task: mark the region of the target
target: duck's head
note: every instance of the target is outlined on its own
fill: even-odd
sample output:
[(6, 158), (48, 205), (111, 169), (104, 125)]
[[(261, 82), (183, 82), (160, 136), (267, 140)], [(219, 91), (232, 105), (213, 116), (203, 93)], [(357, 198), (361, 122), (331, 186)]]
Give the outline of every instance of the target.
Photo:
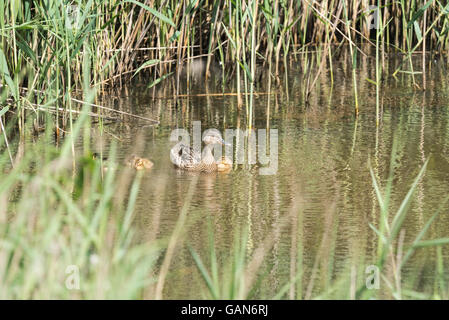
[(216, 129), (210, 129), (206, 131), (203, 136), (203, 141), (206, 145), (213, 144), (230, 145), (230, 144), (225, 142), (222, 138), (221, 133)]
[(133, 154), (128, 158), (125, 161), (126, 165), (133, 167), (138, 170), (146, 169), (150, 169), (153, 165), (153, 163), (149, 160), (148, 159), (139, 157)]
[(135, 162), (134, 166), (136, 170), (148, 169), (152, 168), (153, 164), (150, 160), (143, 158), (138, 158)]
[(103, 158), (100, 153), (94, 152), (92, 154), (92, 159), (96, 160), (98, 159), (102, 159), (100, 160), (106, 161), (108, 160), (107, 157), (103, 156)]

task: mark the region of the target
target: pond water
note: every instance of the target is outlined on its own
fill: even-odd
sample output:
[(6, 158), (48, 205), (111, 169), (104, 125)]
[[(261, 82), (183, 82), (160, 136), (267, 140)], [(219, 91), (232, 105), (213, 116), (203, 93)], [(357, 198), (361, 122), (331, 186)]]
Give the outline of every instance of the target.
[[(315, 296), (354, 266), (364, 269), (376, 258), (378, 238), (368, 224), (378, 226), (379, 208), (370, 173), (370, 166), (383, 187), (388, 179), (393, 141), (398, 147), (391, 207), (392, 214), (396, 211), (426, 160), (430, 159), (424, 177), (419, 183), (404, 224), (406, 244), (413, 240), (447, 195), (449, 187), (449, 79), (445, 63), (436, 60), (428, 62), (424, 90), (414, 88), (410, 74), (399, 73), (396, 79), (389, 77), (383, 82), (380, 100), (382, 122), (376, 127), (376, 87), (366, 79), (375, 79), (375, 59), (361, 56), (356, 74), (358, 87), (359, 117), (354, 116), (355, 103), (350, 57), (344, 54), (333, 62), (333, 86), (328, 63), (319, 77), (307, 103), (304, 98), (304, 89), (308, 82), (304, 67), (305, 59), (300, 56), (287, 62), (287, 72), (282, 75), (279, 83), (273, 82), (271, 94), (267, 94), (266, 76), (258, 83), (254, 100), (254, 128), (259, 129), (278, 129), (278, 169), (275, 175), (260, 175), (258, 166), (238, 165), (229, 173), (203, 174), (197, 175), (177, 171), (170, 161), (170, 150), (174, 143), (168, 140), (174, 128), (192, 129), (193, 121), (201, 121), (202, 130), (215, 128), (221, 131), (247, 127), (245, 104), (240, 110), (235, 95), (214, 95), (223, 92), (236, 92), (235, 82), (223, 88), (217, 80), (197, 79), (179, 91), (183, 94), (176, 105), (173, 98), (173, 83), (169, 79), (163, 87), (148, 90), (146, 81), (139, 81), (131, 86), (111, 91), (101, 97), (99, 104), (161, 121), (158, 126), (150, 126), (148, 122), (123, 116), (124, 121), (106, 124), (102, 135), (97, 127), (93, 129), (92, 140), (94, 151), (107, 154), (111, 141), (117, 141), (117, 155), (119, 162), (134, 153), (152, 159), (154, 167), (144, 174), (136, 207), (136, 225), (140, 240), (166, 239), (172, 234), (184, 205), (187, 216), (185, 232), (181, 234), (164, 288), (164, 299), (190, 299), (203, 297), (207, 289), (187, 246), (192, 246), (210, 270), (210, 231), (213, 231), (215, 248), (221, 265), (229, 263), (235, 236), (247, 225), (249, 231), (245, 240), (248, 257), (265, 241), (270, 244), (260, 269), (261, 279), (253, 293), (253, 298), (271, 298), (294, 276), (297, 270), (303, 270), (300, 292), (288, 291), (286, 297), (297, 295), (304, 297)], [(430, 288), (434, 283), (428, 274), (434, 274), (436, 259), (434, 249), (418, 252), (405, 268), (419, 275), (414, 289)], [(426, 234), (425, 240), (448, 236), (449, 215), (447, 205)], [(385, 60), (386, 74), (391, 74), (400, 61), (397, 56)], [(422, 76), (417, 74), (415, 79), (420, 88), (424, 87)], [(416, 60), (416, 69), (421, 70), (420, 55)], [(312, 67), (310, 83), (316, 73), (316, 67)], [(449, 259), (447, 250), (442, 250), (445, 261)]]

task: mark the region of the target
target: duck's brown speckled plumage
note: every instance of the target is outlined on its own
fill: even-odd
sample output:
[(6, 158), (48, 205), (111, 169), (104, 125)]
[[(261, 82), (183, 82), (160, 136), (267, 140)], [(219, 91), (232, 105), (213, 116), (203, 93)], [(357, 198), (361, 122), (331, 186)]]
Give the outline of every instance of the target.
[(171, 158), (174, 164), (179, 168), (186, 171), (205, 172), (207, 173), (219, 171), (219, 164), (217, 167), (217, 164), (212, 153), (213, 145), (218, 143), (221, 144), (225, 144), (220, 134), (217, 130), (212, 130), (204, 136), (203, 141), (205, 142), (206, 146), (202, 155), (189, 146), (181, 144), (171, 150)]

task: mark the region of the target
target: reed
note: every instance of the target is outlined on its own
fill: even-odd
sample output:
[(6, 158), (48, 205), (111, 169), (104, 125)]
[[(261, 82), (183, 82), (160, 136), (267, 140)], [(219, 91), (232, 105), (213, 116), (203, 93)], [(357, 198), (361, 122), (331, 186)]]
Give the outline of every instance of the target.
[[(71, 139), (67, 139), (61, 149), (57, 150), (48, 145), (33, 144), (20, 159), (16, 157), (14, 167), (8, 166), (3, 153), (0, 163), (2, 175), (0, 186), (0, 249), (0, 274), (2, 281), (0, 288), (1, 299), (89, 299), (138, 298), (142, 296), (143, 288), (149, 284), (148, 273), (154, 265), (159, 254), (158, 246), (146, 244), (138, 245), (133, 244), (134, 233), (132, 223), (134, 204), (140, 181), (139, 177), (133, 180), (127, 179), (129, 193), (117, 193), (116, 173), (109, 169), (102, 182), (100, 162), (87, 155), (78, 159), (79, 166), (73, 178), (71, 151)], [(88, 116), (84, 114), (74, 125), (74, 134), (81, 134), (82, 126)], [(112, 164), (116, 148), (112, 148), (108, 165)]]
[[(437, 1), (418, 0), (389, 2), (377, 1), (379, 29), (372, 35), (363, 22), (366, 10), (359, 1), (263, 0), (209, 1), (125, 0), (76, 0), (73, 7), (56, 1), (28, 1), (0, 0), (0, 151), (0, 175), (0, 298), (164, 298), (164, 288), (171, 271), (170, 266), (177, 253), (176, 248), (188, 226), (186, 222), (191, 193), (183, 200), (185, 204), (172, 234), (167, 238), (137, 244), (133, 220), (141, 176), (118, 175), (114, 170), (103, 171), (115, 162), (115, 150), (113, 146), (107, 163), (92, 159), (86, 138), (82, 156), (75, 154), (74, 143), (83, 133), (87, 139), (91, 127), (88, 118), (100, 115), (102, 108), (94, 101), (106, 86), (119, 86), (138, 76), (151, 87), (172, 76), (176, 78), (176, 99), (185, 96), (181, 90), (181, 67), (193, 59), (207, 57), (207, 70), (216, 59), (221, 62), (222, 82), (237, 81), (238, 108), (245, 104), (248, 128), (253, 127), (254, 99), (259, 79), (257, 72), (264, 65), (268, 67), (268, 100), (273, 79), (279, 84), (282, 65), (286, 69), (292, 51), (304, 56), (304, 101), (308, 98), (328, 60), (332, 76), (332, 53), (349, 44), (356, 115), (359, 111), (357, 79), (357, 57), (370, 55), (363, 45), (376, 51), (376, 123), (380, 124), (380, 99), (384, 56), (391, 52), (400, 52), (404, 59), (395, 73), (410, 77), (415, 85), (418, 65), (413, 65), (411, 57), (421, 47), (423, 51), (422, 69), (426, 66), (425, 50), (429, 48), (434, 53), (446, 54), (449, 50), (448, 17), (449, 6)], [(412, 245), (406, 247), (401, 230), (415, 191), (426, 170), (426, 161), (398, 209), (392, 212), (394, 167), (392, 159), (389, 178), (384, 189), (372, 170), (372, 181), (379, 207), (379, 222), (371, 227), (377, 238), (377, 258), (372, 263), (380, 269), (383, 283), (388, 289), (387, 297), (400, 298), (448, 297), (441, 246), (449, 242), (447, 238), (425, 240), (426, 233), (438, 214), (438, 209), (415, 237)], [(383, 298), (381, 294), (367, 290), (362, 277), (362, 265), (352, 261), (340, 279), (333, 278), (332, 257), (335, 234), (324, 237), (310, 275), (304, 272), (301, 208), (298, 200), (283, 221), (283, 228), (289, 221), (296, 228), (289, 281), (283, 284), (277, 294), (265, 298)], [(228, 265), (222, 265), (211, 239), (208, 261), (191, 247), (191, 255), (204, 282), (204, 296), (215, 298), (254, 298), (264, 275), (262, 263), (273, 247), (270, 237), (249, 256), (247, 250), (248, 231), (243, 230), (235, 236)], [(415, 252), (431, 247), (436, 253), (435, 292), (420, 292), (412, 278), (403, 279), (402, 270)], [(36, 144), (23, 153), (19, 152), (26, 126), (40, 122), (44, 117), (46, 138), (55, 135), (57, 144), (64, 131), (67, 135), (59, 149), (50, 143)], [(67, 275), (79, 272), (82, 280), (79, 290), (67, 290), (77, 282), (67, 283)], [(311, 47), (317, 48), (320, 55), (310, 58)], [(21, 132), (20, 138), (12, 139), (15, 129)], [(354, 147), (357, 131), (357, 119), (352, 143)], [(311, 76), (315, 65), (319, 66), (318, 74)], [(139, 117), (153, 124), (158, 121)], [(154, 285), (154, 294), (146, 290)]]
[[(22, 155), (17, 153), (12, 167), (7, 152), (0, 154), (0, 273), (1, 278), (0, 293), (1, 298), (37, 298), (112, 299), (165, 298), (164, 289), (175, 270), (170, 267), (174, 260), (185, 254), (177, 248), (185, 245), (184, 237), (192, 224), (191, 196), (198, 179), (192, 179), (190, 187), (182, 201), (183, 206), (172, 233), (165, 237), (153, 237), (148, 241), (139, 241), (136, 237), (135, 209), (142, 176), (113, 170), (103, 171), (104, 166), (111, 168), (115, 161), (115, 146), (111, 148), (108, 161), (104, 162), (92, 158), (87, 144), (81, 157), (77, 158), (77, 167), (74, 172), (72, 165), (72, 141), (90, 129), (86, 104), (79, 119), (73, 122), (72, 139), (66, 139), (59, 149), (47, 143), (33, 145)], [(299, 196), (293, 198), (291, 209), (284, 215), (266, 238), (251, 249), (249, 225), (235, 231), (229, 251), (216, 250), (212, 226), (209, 230), (209, 247), (200, 252), (191, 247), (190, 252), (203, 288), (201, 297), (221, 299), (248, 299), (259, 298), (282, 299), (369, 299), (373, 298), (422, 299), (447, 297), (447, 280), (444, 276), (444, 261), (441, 246), (449, 243), (447, 238), (432, 239), (428, 235), (439, 214), (447, 208), (448, 196), (413, 236), (411, 242), (405, 242), (403, 232), (404, 222), (415, 201), (414, 195), (426, 172), (428, 159), (423, 165), (402, 201), (394, 208), (395, 171), (401, 163), (397, 157), (399, 145), (396, 141), (393, 145), (388, 179), (383, 187), (372, 168), (371, 173), (373, 187), (378, 204), (377, 222), (370, 224), (378, 247), (374, 260), (362, 254), (335, 277), (333, 260), (336, 243), (338, 222), (334, 213), (335, 205), (329, 204), (327, 219), (319, 247), (312, 258), (313, 264), (311, 272), (306, 272), (304, 243), (303, 202)], [(277, 232), (291, 232), (290, 276), (273, 292), (264, 287), (270, 270), (269, 263)], [(424, 291), (416, 281), (417, 274), (404, 273), (417, 251), (436, 252), (435, 287)], [(381, 291), (367, 289), (364, 276), (367, 263), (379, 268)], [(85, 96), (85, 101), (91, 101), (94, 95), (93, 91)], [(2, 134), (0, 147), (4, 148), (5, 140)], [(201, 211), (197, 216), (204, 217), (208, 213)], [(79, 290), (77, 284), (75, 275), (79, 275)]]
[[(366, 2), (354, 1), (346, 2), (331, 0), (322, 2), (269, 0), (259, 1), (226, 1), (220, 2), (148, 0), (143, 1), (129, 0), (77, 0), (71, 4), (52, 1), (24, 1), (0, 0), (0, 48), (3, 52), (0, 73), (9, 103), (19, 114), (17, 126), (21, 131), (27, 117), (24, 111), (31, 104), (41, 104), (51, 97), (66, 111), (56, 113), (57, 127), (65, 128), (74, 105), (70, 98), (82, 88), (82, 64), (88, 53), (90, 62), (90, 86), (100, 89), (107, 85), (121, 85), (143, 70), (152, 77), (151, 85), (159, 83), (173, 73), (177, 75), (177, 87), (179, 91), (180, 67), (188, 61), (207, 54), (207, 70), (214, 59), (221, 61), (224, 82), (234, 79), (224, 76), (229, 70), (236, 71), (238, 92), (242, 91), (240, 87), (241, 70), (249, 82), (244, 91), (250, 92), (256, 80), (256, 65), (263, 61), (278, 78), (280, 61), (284, 60), (284, 68), (290, 52), (313, 45), (323, 45), (331, 51), (331, 45), (347, 43), (352, 53), (354, 69), (357, 51), (361, 53), (362, 43), (373, 45), (365, 20), (367, 9), (364, 5), (378, 5), (379, 19), (385, 22), (381, 32), (375, 34), (377, 55), (383, 58), (390, 49), (403, 52), (408, 63), (408, 69), (397, 68), (395, 75), (400, 71), (411, 76), (413, 83), (417, 85), (415, 75), (421, 72), (412, 64), (411, 55), (420, 47), (440, 53), (447, 53), (449, 48), (449, 36), (447, 32), (449, 6), (436, 1), (417, 0), (410, 3), (403, 1), (387, 3), (382, 1)], [(247, 101), (248, 117), (251, 113), (251, 95)], [(354, 94), (357, 95), (357, 82), (354, 78)], [(344, 5), (344, 21), (339, 15)], [(379, 35), (383, 44), (378, 49)], [(423, 71), (425, 68), (425, 55), (423, 54)], [(380, 73), (376, 68), (376, 83)], [(359, 100), (355, 97), (357, 111)]]
[[(379, 206), (379, 220), (377, 225), (368, 224), (375, 234), (378, 245), (377, 257), (373, 260), (361, 253), (358, 260), (349, 265), (336, 279), (333, 274), (332, 248), (329, 253), (324, 248), (335, 247), (336, 233), (324, 232), (319, 249), (316, 254), (311, 274), (306, 274), (303, 265), (302, 210), (297, 198), (293, 204), (289, 214), (283, 217), (280, 228), (287, 229), (287, 222), (291, 224), (292, 236), (292, 249), (290, 281), (283, 283), (274, 295), (264, 295), (259, 286), (267, 275), (260, 264), (254, 263), (258, 256), (263, 260), (271, 249), (271, 236), (256, 250), (250, 256), (247, 252), (248, 232), (247, 227), (235, 233), (234, 241), (230, 253), (224, 253), (219, 256), (215, 248), (213, 232), (209, 225), (209, 257), (201, 257), (191, 246), (189, 249), (204, 283), (203, 297), (215, 299), (249, 299), (254, 298), (277, 299), (425, 299), (447, 297), (448, 293), (443, 273), (444, 269), (441, 246), (449, 244), (449, 238), (423, 240), (432, 224), (449, 202), (449, 197), (445, 198), (430, 218), (417, 233), (409, 245), (404, 244), (403, 223), (412, 205), (415, 191), (426, 171), (428, 160), (423, 165), (404, 198), (396, 211), (391, 211), (392, 195), (395, 189), (393, 185), (398, 148), (397, 143), (394, 142), (388, 179), (385, 188), (381, 187), (373, 169), (370, 170), (374, 189)], [(429, 291), (423, 291), (415, 283), (416, 273), (404, 274), (403, 270), (409, 266), (411, 257), (419, 250), (435, 248), (437, 255), (434, 277), (437, 284)], [(367, 270), (377, 270), (378, 290), (374, 290), (368, 286), (374, 284), (367, 275)], [(336, 221), (329, 220), (327, 228), (337, 230)], [(326, 284), (322, 287), (315, 284), (318, 279)], [(330, 206), (329, 211), (335, 210), (335, 206)], [(254, 292), (258, 292), (258, 296), (253, 296)], [(292, 254), (296, 247), (298, 252)], [(221, 264), (217, 261), (228, 261)], [(204, 262), (209, 260), (209, 266)]]

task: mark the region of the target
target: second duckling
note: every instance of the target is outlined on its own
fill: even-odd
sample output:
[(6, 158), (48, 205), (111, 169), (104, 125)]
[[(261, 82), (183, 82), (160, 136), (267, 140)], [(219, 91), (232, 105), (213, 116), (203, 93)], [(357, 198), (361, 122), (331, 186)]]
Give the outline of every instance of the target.
[(140, 170), (149, 169), (153, 167), (153, 162), (148, 159), (136, 156), (137, 155), (133, 155), (128, 159), (127, 159), (125, 163), (130, 167), (132, 167), (136, 169), (136, 170)]
[(224, 156), (223, 156), (220, 162), (217, 163), (217, 171), (220, 172), (227, 172), (231, 170), (232, 168), (232, 162), (228, 157)]

